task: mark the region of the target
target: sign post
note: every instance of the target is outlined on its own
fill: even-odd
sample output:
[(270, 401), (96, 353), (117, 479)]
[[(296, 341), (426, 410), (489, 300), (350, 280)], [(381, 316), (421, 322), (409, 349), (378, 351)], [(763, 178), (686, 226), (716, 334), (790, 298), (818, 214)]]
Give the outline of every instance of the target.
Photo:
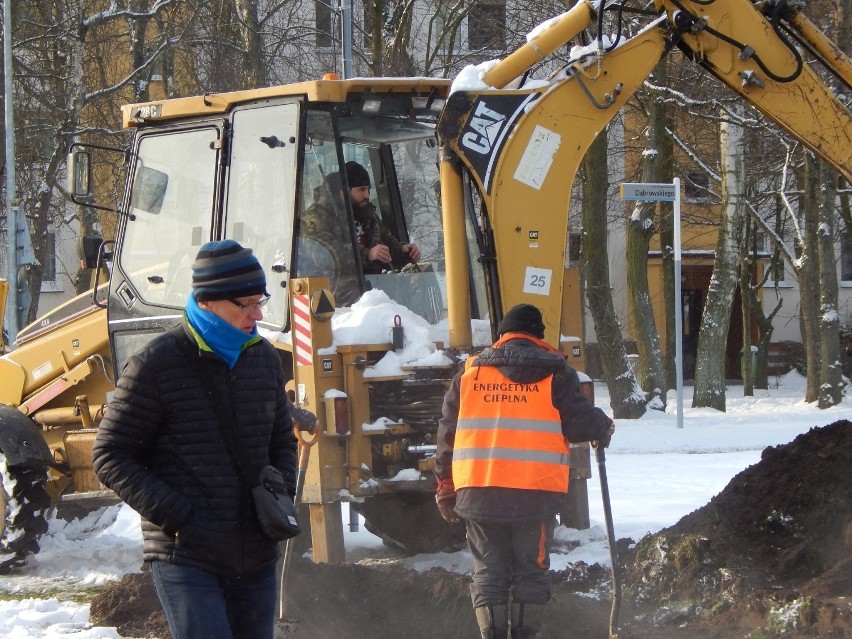
[[(7, 268), (6, 278), (9, 286), (6, 313), (9, 346), (15, 343), (18, 331), (18, 312), (19, 302), (18, 287), (17, 245), (18, 214), (15, 173), (15, 130), (13, 113), (13, 83), (11, 1), (3, 0), (3, 43), (5, 119), (6, 196)], [(4, 319), (0, 318), (0, 331)]]
[(674, 259), (674, 294), (676, 351), (675, 355), (676, 365), (677, 407), (677, 428), (683, 428), (683, 373), (682, 334), (683, 330), (681, 290), (681, 230), (680, 207), (680, 178), (674, 178), (673, 183), (621, 183), (620, 188), (620, 193), (623, 200), (652, 201), (669, 201), (674, 203), (673, 227)]

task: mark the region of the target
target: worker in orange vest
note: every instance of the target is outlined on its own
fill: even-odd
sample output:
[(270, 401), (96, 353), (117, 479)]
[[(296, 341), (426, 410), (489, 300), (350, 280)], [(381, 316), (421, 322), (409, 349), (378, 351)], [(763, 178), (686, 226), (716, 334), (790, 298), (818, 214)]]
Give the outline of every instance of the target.
[(438, 484), (436, 499), (441, 515), (452, 524), (465, 519), (468, 544), (473, 557), (472, 603), (482, 639), (531, 639), (538, 634), (550, 595), (549, 558), (558, 511), (569, 484), (569, 444), (590, 441), (606, 448), (615, 429), (612, 421), (582, 395), (578, 375), (558, 352), (543, 341), (545, 327), (539, 309), (526, 303), (510, 308), (498, 326), (499, 340), (475, 358), (469, 358), (445, 395), (438, 433), (436, 473)]

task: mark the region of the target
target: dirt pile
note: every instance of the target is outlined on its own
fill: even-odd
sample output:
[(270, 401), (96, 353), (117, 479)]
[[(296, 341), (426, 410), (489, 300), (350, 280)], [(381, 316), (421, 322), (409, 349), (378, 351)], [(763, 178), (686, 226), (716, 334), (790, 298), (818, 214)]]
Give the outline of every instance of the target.
[[(624, 591), (619, 639), (754, 639), (820, 637), (852, 638), (852, 509), (852, 423), (842, 421), (808, 432), (787, 445), (765, 449), (761, 462), (738, 474), (718, 496), (671, 527), (647, 537), (628, 550), (627, 540), (620, 540)], [(288, 580), (287, 622), (279, 635), (299, 639), (342, 639), (453, 638), (478, 636), (468, 597), (469, 578), (437, 570), (417, 574), (391, 562), (368, 565), (316, 565), (296, 559)], [(610, 573), (601, 567), (578, 564), (554, 575), (554, 593), (540, 638), (604, 639), (608, 636)], [(91, 605), (92, 622), (117, 627), (124, 637), (170, 637), (147, 573), (126, 576)]]
[(739, 473), (718, 496), (671, 527), (641, 540), (628, 563), (625, 576), (630, 600), (651, 610), (649, 624), (705, 624), (753, 629), (755, 625), (767, 628), (765, 637), (786, 636), (852, 637), (852, 611), (848, 598), (852, 593), (852, 423), (846, 420), (801, 435), (788, 445), (764, 449), (761, 462)]

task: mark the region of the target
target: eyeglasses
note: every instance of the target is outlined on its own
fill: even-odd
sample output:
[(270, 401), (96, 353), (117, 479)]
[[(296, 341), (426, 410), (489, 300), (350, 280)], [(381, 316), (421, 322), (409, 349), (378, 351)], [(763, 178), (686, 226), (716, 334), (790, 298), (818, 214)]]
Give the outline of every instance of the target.
[(238, 307), (242, 313), (247, 315), (258, 309), (263, 308), (268, 303), (270, 296), (266, 295), (256, 302), (254, 302), (245, 304), (240, 302), (235, 299), (229, 298), (228, 301)]

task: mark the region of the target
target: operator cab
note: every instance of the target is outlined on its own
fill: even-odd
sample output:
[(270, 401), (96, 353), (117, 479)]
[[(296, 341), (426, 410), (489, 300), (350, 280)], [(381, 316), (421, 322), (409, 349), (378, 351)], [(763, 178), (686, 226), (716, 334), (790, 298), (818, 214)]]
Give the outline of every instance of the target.
[[(155, 335), (179, 323), (191, 290), (192, 264), (200, 246), (209, 240), (231, 238), (252, 249), (265, 269), (270, 301), (258, 326), (271, 333), (289, 330), (289, 279), (326, 276), (337, 307), (350, 306), (367, 291), (379, 289), (433, 325), (445, 319), (447, 304), (435, 123), (442, 103), (433, 97), (445, 85), (401, 90), (398, 82), (389, 91), (357, 90), (357, 82), (312, 83), (225, 95), (221, 101), (200, 97), (126, 108), (128, 122), (137, 128), (128, 156), (128, 181), (117, 232), (108, 304), (109, 331), (118, 367)], [(362, 165), (370, 175), (370, 200), (385, 226), (400, 243), (416, 243), (422, 255), (416, 264), (388, 264), (379, 268), (362, 262), (355, 217), (348, 197), (343, 168), (351, 159)], [(329, 232), (315, 234), (303, 221), (323, 197), (335, 204)], [(485, 307), (483, 268), (473, 260), (470, 270), (473, 318)], [(86, 163), (85, 178), (110, 174)], [(479, 256), (473, 233), (469, 219), (469, 254)], [(344, 182), (342, 189), (328, 188), (332, 177)]]
[[(366, 290), (381, 289), (392, 299), (409, 308), (432, 324), (441, 320), (445, 313), (445, 300), (441, 284), (443, 271), (443, 251), (434, 129), (431, 125), (414, 121), (380, 121), (375, 118), (353, 117), (338, 118), (336, 124), (330, 112), (308, 111), (301, 187), (299, 195), (295, 269), (295, 277), (328, 276), (338, 305), (349, 306)], [(361, 222), (350, 201), (344, 163), (355, 161), (366, 169), (370, 180), (370, 202), (378, 217), (400, 244), (415, 243), (422, 250), (421, 258), (416, 264), (404, 260), (383, 264), (362, 259), (363, 250), (358, 241)], [(319, 216), (329, 216), (332, 220), (315, 220)]]

